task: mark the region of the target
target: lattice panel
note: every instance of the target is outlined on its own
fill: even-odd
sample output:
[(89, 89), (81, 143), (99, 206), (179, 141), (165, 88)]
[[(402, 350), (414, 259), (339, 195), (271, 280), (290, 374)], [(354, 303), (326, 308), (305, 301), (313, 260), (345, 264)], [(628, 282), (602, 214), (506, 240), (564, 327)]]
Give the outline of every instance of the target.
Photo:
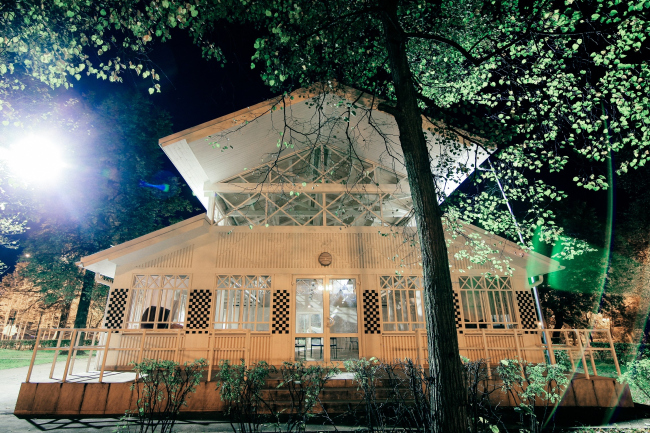
[(126, 304), (127, 302), (129, 289), (124, 288), (122, 289), (113, 289), (111, 292), (109, 304), (105, 315), (104, 326), (107, 329), (121, 329), (124, 322), (125, 310)]
[(379, 294), (373, 290), (363, 290), (364, 332), (364, 334), (381, 334), (380, 325)]
[[(319, 226), (362, 226), (404, 223), (412, 219), (410, 194), (395, 187), (405, 179), (404, 175), (370, 161), (349, 157), (348, 153), (322, 143), (314, 148), (294, 152), (225, 180), (221, 183), (235, 185), (243, 191), (216, 193), (214, 205), (215, 224), (224, 225)], [(312, 184), (344, 185), (338, 192), (321, 193), (315, 189), (297, 191), (301, 186)], [(378, 185), (380, 181), (392, 187), (386, 192), (365, 189), (372, 185)], [(350, 194), (349, 187), (360, 187), (359, 191)], [(256, 188), (265, 184), (273, 187), (264, 190)]]
[(190, 293), (188, 313), (187, 324), (187, 329), (186, 333), (201, 334), (207, 331), (210, 321), (210, 310), (212, 294), (210, 289), (200, 289), (199, 290), (195, 290)]
[(288, 334), (290, 331), (290, 293), (286, 290), (276, 290), (273, 294), (272, 324), (272, 334)]
[(536, 312), (532, 293), (529, 291), (516, 291), (516, 299), (519, 311), (519, 315), (521, 323), (523, 329), (538, 329), (538, 320)]
[[(462, 327), (461, 307), (460, 302), (459, 293), (454, 291), (453, 294), (454, 311), (455, 315), (455, 319), (456, 329), (458, 329)], [(462, 333), (462, 330), (458, 332)]]

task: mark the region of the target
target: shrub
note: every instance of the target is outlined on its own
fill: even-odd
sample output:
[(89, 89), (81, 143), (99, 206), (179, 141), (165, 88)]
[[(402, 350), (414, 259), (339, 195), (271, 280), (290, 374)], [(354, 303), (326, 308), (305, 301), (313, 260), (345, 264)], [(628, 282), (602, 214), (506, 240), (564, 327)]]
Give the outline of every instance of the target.
[(495, 384), (490, 382), (489, 368), (485, 359), (480, 359), (476, 361), (471, 361), (467, 358), (461, 357), (463, 364), (466, 379), (468, 388), (468, 423), (471, 433), (488, 432), (499, 432), (498, 424), (506, 428), (499, 415), (489, 400), (490, 394), (499, 388)]
[(137, 410), (134, 414), (128, 410), (119, 429), (130, 432), (133, 428), (140, 433), (156, 432), (160, 427), (160, 433), (168, 433), (172, 431), (182, 406), (186, 406), (189, 395), (195, 391), (202, 378), (207, 364), (205, 359), (200, 359), (188, 364), (187, 362), (182, 365), (173, 361), (146, 359), (139, 363), (132, 362), (134, 372), (140, 376), (140, 380), (131, 386), (131, 391), (136, 390), (137, 394)]
[[(546, 418), (549, 406), (559, 404), (564, 391), (570, 382), (566, 374), (566, 369), (561, 365), (551, 365), (543, 363), (535, 364), (517, 360), (502, 360), (496, 370), (502, 382), (502, 390), (511, 396), (514, 402), (519, 406), (514, 409), (520, 414), (520, 420), (524, 427), (533, 433), (542, 432), (542, 424)], [(537, 398), (544, 402), (544, 412), (541, 422), (535, 413)]]
[(220, 363), (217, 375), (218, 385), (221, 399), (227, 403), (229, 419), (233, 431), (241, 433), (258, 433), (265, 420), (262, 414), (263, 409), (273, 412), (268, 402), (263, 399), (261, 393), (267, 378), (274, 368), (263, 361), (247, 369), (243, 359), (239, 365), (230, 364), (229, 360), (225, 360)]
[(637, 359), (633, 361), (629, 361), (626, 366), (628, 370), (620, 376), (618, 380), (622, 383), (628, 384), (631, 388), (645, 396), (646, 400), (650, 402), (650, 359), (646, 358), (642, 359)]
[(301, 361), (295, 362), (284, 362), (280, 369), (282, 382), (277, 387), (286, 389), (290, 397), (290, 406), (287, 412), (286, 422), (281, 422), (280, 413), (275, 412), (277, 430), (283, 432), (304, 431), (308, 420), (317, 415), (313, 410), (320, 404), (320, 411), (318, 415), (325, 417), (329, 423), (333, 424), (321, 402), (319, 396), (326, 384), (332, 377), (340, 372), (338, 368), (319, 365), (308, 365)]

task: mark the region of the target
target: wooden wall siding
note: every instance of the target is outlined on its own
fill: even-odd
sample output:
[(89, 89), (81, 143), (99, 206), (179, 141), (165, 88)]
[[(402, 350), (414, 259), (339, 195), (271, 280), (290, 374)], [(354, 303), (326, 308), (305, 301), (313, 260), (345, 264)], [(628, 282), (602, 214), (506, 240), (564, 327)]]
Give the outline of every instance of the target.
[(186, 247), (148, 261), (140, 264), (136, 268), (189, 268), (192, 266), (193, 252), (194, 246), (192, 245)]
[(217, 268), (285, 268), (294, 269), (319, 267), (318, 256), (323, 252), (329, 252), (333, 259), (328, 269), (379, 269), (394, 268), (402, 266), (408, 269), (419, 269), (419, 250), (403, 243), (401, 235), (385, 237), (375, 233), (232, 233), (219, 235), (214, 245), (217, 255), (215, 264)]

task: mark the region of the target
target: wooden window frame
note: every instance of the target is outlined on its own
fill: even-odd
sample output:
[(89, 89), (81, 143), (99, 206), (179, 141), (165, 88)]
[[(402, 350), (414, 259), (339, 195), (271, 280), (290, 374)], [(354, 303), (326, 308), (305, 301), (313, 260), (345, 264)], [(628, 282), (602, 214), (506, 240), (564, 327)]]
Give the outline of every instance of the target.
[[(418, 329), (426, 329), (424, 311), (423, 277), (419, 276), (379, 275), (379, 282), (381, 309), (381, 321), (382, 333), (401, 332), (412, 332)], [(406, 316), (404, 313), (405, 309), (407, 312)]]
[(511, 277), (499, 277), (487, 278), (483, 276), (460, 276), (459, 281), (459, 306), (461, 311), (462, 329), (488, 329), (492, 330), (505, 329), (519, 329), (518, 312), (518, 306), (516, 302), (516, 295), (512, 285)]
[[(124, 329), (170, 329), (185, 328), (188, 313), (189, 297), (192, 289), (191, 285), (192, 279), (191, 274), (149, 273), (133, 273), (129, 298), (125, 312)], [(163, 310), (158, 310), (164, 301), (172, 307), (165, 316)], [(154, 319), (145, 321), (141, 320), (145, 314)], [(156, 306), (156, 310), (148, 311), (152, 306)], [(153, 303), (153, 296), (157, 297), (156, 304)]]
[[(252, 332), (270, 333), (272, 309), (272, 285), (273, 275), (216, 274), (213, 292), (214, 306), (211, 312), (211, 329), (229, 330), (248, 329)], [(226, 321), (220, 314), (224, 302), (232, 302), (232, 306), (226, 310)]]

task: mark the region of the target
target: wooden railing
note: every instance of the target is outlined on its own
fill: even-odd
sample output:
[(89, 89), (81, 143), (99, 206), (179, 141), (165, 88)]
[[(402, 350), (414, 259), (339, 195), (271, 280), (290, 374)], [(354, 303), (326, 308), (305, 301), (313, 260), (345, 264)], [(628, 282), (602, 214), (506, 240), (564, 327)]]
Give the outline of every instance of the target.
[[(598, 375), (594, 355), (599, 352), (609, 352), (619, 376), (621, 373), (611, 334), (609, 329), (590, 329), (532, 330), (510, 329), (490, 330), (486, 329), (466, 330), (459, 337), (459, 354), (471, 360), (483, 359), (488, 363), (489, 370), (504, 359), (517, 359), (535, 363), (545, 362), (553, 364), (557, 363), (555, 353), (560, 352), (566, 353), (570, 362), (572, 370), (576, 371), (577, 361), (581, 361), (587, 380), (590, 376), (587, 360), (589, 360), (594, 375)], [(414, 332), (392, 333), (383, 333), (382, 338), (382, 359), (389, 362), (398, 359), (409, 358), (421, 363), (427, 363), (427, 344), (426, 333), (423, 329)], [(595, 337), (608, 343), (608, 347), (593, 347), (591, 343)], [(560, 345), (552, 343), (553, 334), (559, 334), (562, 341)]]
[[(242, 359), (247, 365), (260, 360), (268, 360), (270, 353), (270, 334), (258, 334), (246, 329), (242, 330), (206, 330), (202, 336), (208, 339), (201, 339), (201, 346), (192, 346), (188, 340), (189, 335), (182, 329), (101, 330), (95, 329), (57, 329), (57, 342), (55, 346), (46, 347), (41, 344), (41, 336), (51, 330), (41, 329), (38, 333), (27, 376), (26, 382), (30, 382), (37, 353), (54, 352), (50, 370), (49, 379), (66, 382), (80, 356), (87, 356), (85, 372), (98, 372), (98, 381), (102, 382), (106, 371), (132, 370), (132, 362), (141, 362), (146, 358), (162, 360), (169, 360), (181, 363), (202, 358), (206, 359), (208, 364), (208, 380), (210, 379), (213, 367), (225, 360), (238, 364)], [(66, 356), (64, 370), (61, 379), (54, 379), (55, 364), (62, 356)]]
[[(37, 353), (54, 352), (48, 379), (66, 382), (79, 358), (87, 356), (85, 371), (98, 373), (97, 380), (102, 383), (105, 371), (132, 371), (132, 362), (142, 362), (144, 358), (175, 361), (181, 363), (205, 357), (208, 364), (208, 381), (211, 377), (213, 368), (225, 360), (238, 364), (242, 359), (247, 365), (264, 360), (270, 360), (272, 334), (253, 333), (249, 330), (207, 330), (197, 339), (182, 329), (143, 329), (121, 330), (79, 329), (41, 329), (37, 336), (26, 380), (30, 382)], [(574, 372), (577, 367), (576, 359), (582, 364), (586, 378), (590, 377), (587, 360), (589, 360), (594, 375), (597, 375), (595, 353), (608, 351), (620, 376), (620, 368), (609, 329), (524, 330), (516, 329), (490, 330), (486, 329), (465, 330), (459, 336), (459, 354), (472, 360), (484, 359), (490, 368), (496, 366), (502, 359), (518, 359), (536, 363), (540, 362), (557, 363), (556, 352), (566, 353)], [(420, 364), (427, 364), (427, 333), (420, 329), (412, 332), (382, 334), (382, 359), (388, 362), (398, 359), (409, 358)], [(52, 331), (57, 332), (56, 346), (47, 347), (40, 343), (42, 335), (51, 335)], [(61, 379), (54, 379), (55, 366), (58, 359), (65, 355), (65, 367)], [(591, 343), (596, 335), (608, 342), (608, 347), (593, 347)], [(559, 332), (562, 344), (552, 344), (552, 337)]]

